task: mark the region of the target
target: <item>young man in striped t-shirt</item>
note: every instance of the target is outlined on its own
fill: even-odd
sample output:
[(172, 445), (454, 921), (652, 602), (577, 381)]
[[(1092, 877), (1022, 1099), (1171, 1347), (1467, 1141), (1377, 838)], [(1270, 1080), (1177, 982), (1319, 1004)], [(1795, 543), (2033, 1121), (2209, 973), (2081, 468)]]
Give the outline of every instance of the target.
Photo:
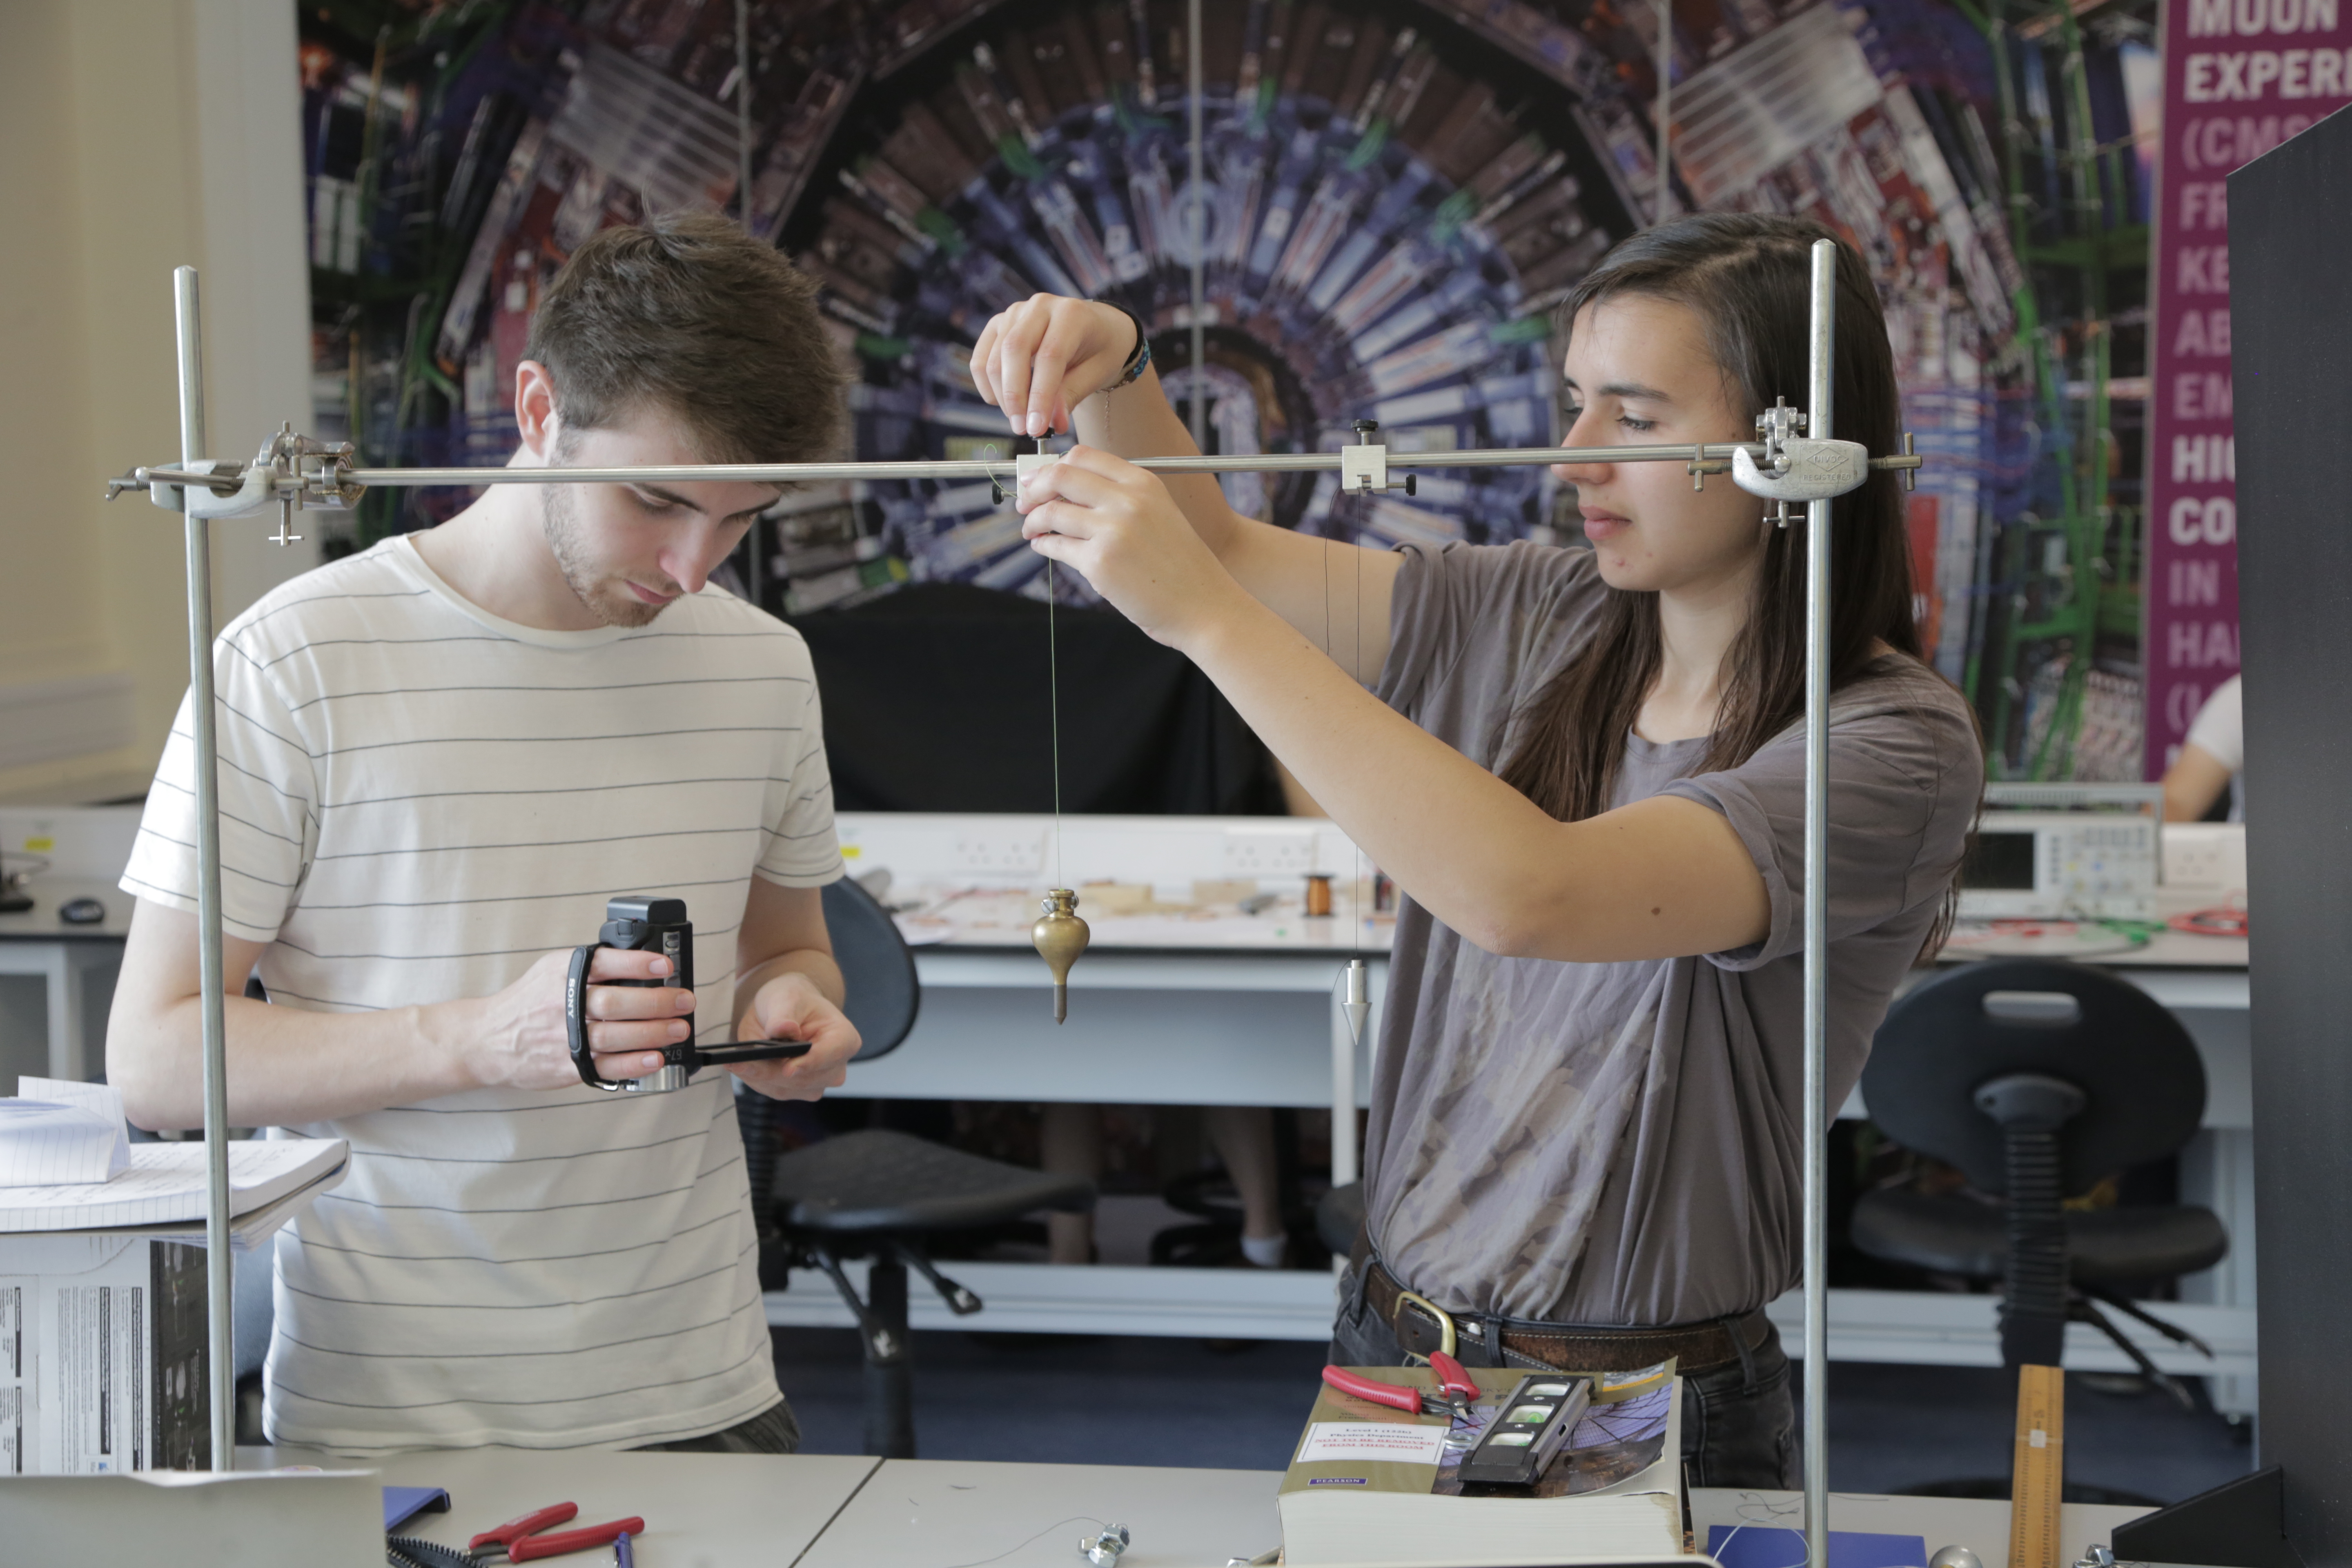
[[(314, 571), (269, 594), (216, 642), (230, 1121), (351, 1140), (352, 1173), (278, 1237), (266, 1424), (275, 1441), (362, 1452), (454, 1446), (655, 1446), (787, 1452), (798, 1438), (772, 1364), (732, 1087), (803, 1099), (839, 1083), (858, 1037), (845, 1017), (818, 890), (841, 874), (812, 667), (799, 635), (708, 581), (777, 491), (772, 485), (493, 486), (456, 519)], [(712, 216), (607, 230), (585, 243), (545, 291), (515, 384), (519, 468), (810, 460), (828, 454), (841, 425), (841, 378), (808, 281), (777, 253)], [(139, 899), (109, 1032), (109, 1072), (143, 1127), (202, 1124), (192, 746), (183, 706), (122, 886)], [(643, 1076), (694, 1011), (701, 1038), (806, 1037), (806, 1057), (706, 1073), (677, 1093), (615, 1096), (583, 1086), (567, 1055), (562, 1002), (568, 949), (595, 937), (608, 897), (635, 892), (686, 899), (700, 946), (697, 992), (592, 984), (586, 1011), (604, 1077)], [(604, 950), (593, 980), (657, 977), (665, 960)], [(238, 995), (257, 962), (268, 1004)]]

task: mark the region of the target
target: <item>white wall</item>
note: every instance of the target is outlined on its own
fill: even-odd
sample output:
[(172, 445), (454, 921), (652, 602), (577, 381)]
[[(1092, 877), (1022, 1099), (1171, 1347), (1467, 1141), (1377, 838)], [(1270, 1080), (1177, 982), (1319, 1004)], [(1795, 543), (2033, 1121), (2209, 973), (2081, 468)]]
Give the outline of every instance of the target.
[[(186, 683), (185, 588), (179, 521), (134, 495), (106, 504), (103, 479), (135, 464), (176, 458), (178, 447), (170, 270), (185, 262), (203, 273), (208, 427), (216, 456), (247, 457), (282, 419), (309, 425), (309, 305), (294, 8), (280, 0), (4, 0), (0, 15), (0, 468), (11, 480), (0, 492), (0, 800), (89, 800), (143, 788)], [(315, 563), (316, 539), (285, 551), (268, 544), (262, 519), (215, 523), (215, 617), (224, 623), (273, 584)]]

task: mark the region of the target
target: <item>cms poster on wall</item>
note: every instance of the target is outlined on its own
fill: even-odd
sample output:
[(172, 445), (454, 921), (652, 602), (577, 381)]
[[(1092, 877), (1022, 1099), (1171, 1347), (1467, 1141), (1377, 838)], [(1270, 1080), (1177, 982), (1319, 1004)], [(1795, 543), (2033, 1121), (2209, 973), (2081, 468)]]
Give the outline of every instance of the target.
[(2236, 500), (2230, 323), (2227, 175), (2352, 100), (2352, 33), (2338, 0), (2175, 0), (2166, 7), (2164, 125), (2160, 202), (2154, 228), (2155, 331), (2151, 344), (2149, 515), (2151, 519), (2146, 651), (2148, 670), (2146, 764), (2151, 779), (2169, 766), (2204, 700), (2239, 668), (2236, 542), (2239, 527), (2260, 528), (2260, 518), (2240, 519)]
[[(1675, 0), (1663, 38), (1654, 6), (1585, 0), (1202, 0), (1202, 172), (1191, 172), (1187, 8), (1181, 0), (750, 0), (740, 56), (732, 6), (697, 0), (582, 0), (418, 10), (390, 30), (364, 0), (308, 0), (301, 11), (320, 433), (354, 441), (372, 465), (499, 464), (512, 451), (511, 377), (540, 289), (596, 227), (681, 205), (733, 212), (824, 281), (827, 321), (855, 374), (856, 452), (868, 458), (971, 456), (1005, 440), (1002, 417), (973, 395), (965, 356), (989, 313), (1038, 288), (1112, 298), (1148, 322), (1162, 382), (1223, 451), (1337, 446), (1363, 416), (1413, 449), (1538, 443), (1557, 435), (1558, 302), (1600, 256), (1657, 213), (1657, 67), (1671, 62), (1672, 208), (1780, 210), (1818, 218), (1868, 258), (1886, 309), (1908, 427), (1931, 462), (1909, 500), (1918, 607), (1931, 659), (1979, 708), (2000, 777), (2120, 779), (2141, 767), (2147, 173), (2127, 153), (2146, 121), (2122, 77), (2141, 56), (2155, 81), (2156, 0), (2121, 0), (2082, 28), (2058, 0), (2005, 0), (2006, 18), (1963, 0)], [(857, 615), (909, 583), (951, 581), (1037, 597), (1046, 584), (991, 487), (891, 480), (797, 495), (762, 523), (740, 563), (746, 590), (784, 615)], [(1426, 471), (1417, 495), (1343, 507), (1306, 476), (1233, 476), (1234, 504), (1288, 527), (1366, 541), (1578, 539), (1572, 505), (1538, 470)], [(373, 491), (333, 552), (449, 515), (465, 493)], [(1203, 363), (1190, 364), (1190, 267), (1202, 266)]]

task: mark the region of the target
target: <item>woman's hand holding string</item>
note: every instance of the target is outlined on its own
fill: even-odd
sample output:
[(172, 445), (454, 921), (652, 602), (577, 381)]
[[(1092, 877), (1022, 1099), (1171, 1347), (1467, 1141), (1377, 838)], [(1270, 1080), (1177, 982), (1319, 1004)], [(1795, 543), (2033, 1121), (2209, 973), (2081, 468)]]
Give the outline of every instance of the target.
[(1267, 614), (1204, 544), (1158, 477), (1111, 453), (1079, 445), (1032, 476), (1018, 495), (1024, 534), (1036, 552), (1079, 573), (1107, 601), (1157, 641), (1194, 655), (1203, 639), (1238, 617)]
[(1038, 437), (1070, 428), (1075, 405), (1118, 379), (1136, 346), (1132, 319), (1115, 306), (1040, 293), (997, 314), (984, 327), (970, 361), (974, 385), (982, 400), (1003, 409), (1014, 434)]

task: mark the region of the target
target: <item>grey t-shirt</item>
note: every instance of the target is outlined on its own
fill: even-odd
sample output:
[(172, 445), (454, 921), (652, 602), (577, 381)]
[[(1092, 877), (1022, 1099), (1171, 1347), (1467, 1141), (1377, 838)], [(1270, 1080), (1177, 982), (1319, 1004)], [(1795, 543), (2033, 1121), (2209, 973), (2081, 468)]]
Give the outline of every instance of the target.
[[(1662, 1325), (1708, 1320), (1761, 1306), (1798, 1281), (1801, 1258), (1804, 745), (1798, 724), (1734, 770), (1699, 774), (1705, 739), (1655, 744), (1630, 735), (1612, 804), (1671, 793), (1720, 811), (1751, 853), (1769, 895), (1770, 932), (1756, 946), (1706, 955), (1599, 964), (1496, 957), (1469, 943), (1408, 900), (1401, 909), (1370, 1114), (1367, 1168), (1370, 1237), (1397, 1278), (1448, 1309), (1591, 1325)], [(1962, 698), (1915, 660), (1889, 657), (1832, 699), (1828, 1072), (1833, 1107), (1857, 1080), (1873, 1033), (1939, 911), (1979, 795), (1983, 763)], [(1375, 691), (1393, 708), (1485, 767), (1498, 769), (1515, 750), (1520, 714), (1587, 638), (1604, 594), (1591, 551), (1521, 544), (1408, 549), (1396, 585), (1390, 651)]]

